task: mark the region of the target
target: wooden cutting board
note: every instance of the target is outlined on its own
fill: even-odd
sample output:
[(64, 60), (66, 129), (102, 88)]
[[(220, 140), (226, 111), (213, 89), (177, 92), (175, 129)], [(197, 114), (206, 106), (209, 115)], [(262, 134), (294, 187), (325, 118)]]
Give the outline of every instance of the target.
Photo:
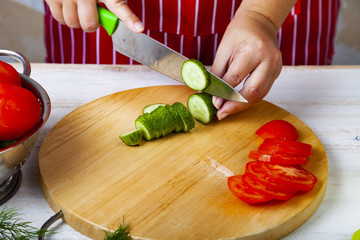
[[(125, 216), (125, 222), (131, 226), (131, 233), (134, 238), (154, 239), (278, 239), (288, 234), (300, 226), (316, 211), (325, 194), (327, 178), (327, 160), (325, 150), (316, 135), (300, 120), (288, 112), (266, 101), (262, 101), (243, 112), (205, 126), (199, 123), (188, 133), (171, 134), (161, 139), (143, 142), (141, 146), (133, 147), (126, 146), (119, 139), (119, 135), (134, 129), (134, 121), (141, 113), (143, 106), (154, 103), (173, 103), (177, 101), (186, 103), (188, 96), (194, 92), (183, 85), (150, 87), (130, 90), (109, 95), (91, 102), (73, 111), (56, 124), (46, 137), (41, 147), (39, 158), (40, 180), (43, 193), (48, 203), (55, 212), (62, 210), (64, 214), (64, 221), (78, 231), (94, 239), (104, 239), (104, 231), (117, 229)], [(227, 186), (227, 173), (243, 174), (249, 151), (257, 148), (262, 141), (254, 132), (263, 124), (274, 119), (283, 119), (293, 123), (300, 133), (300, 141), (313, 145), (313, 155), (304, 167), (316, 175), (319, 180), (312, 192), (298, 194), (287, 202), (275, 201), (266, 204), (250, 205), (243, 202), (231, 194)]]

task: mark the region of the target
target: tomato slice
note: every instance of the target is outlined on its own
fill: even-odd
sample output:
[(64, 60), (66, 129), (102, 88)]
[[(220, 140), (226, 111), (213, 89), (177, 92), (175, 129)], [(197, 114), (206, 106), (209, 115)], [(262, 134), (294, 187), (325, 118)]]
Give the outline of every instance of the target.
[(306, 164), (307, 160), (307, 157), (290, 154), (283, 153), (271, 154), (265, 153), (261, 151), (257, 150), (252, 150), (254, 151), (250, 151), (248, 158), (249, 158), (261, 161), (274, 163), (283, 164), (301, 165)]
[(259, 128), (256, 132), (257, 135), (265, 139), (266, 138), (280, 138), (292, 140), (296, 140), (300, 137), (299, 136), (297, 129), (290, 123), (284, 120), (273, 120), (266, 123)]
[(298, 191), (298, 189), (291, 185), (277, 182), (274, 181), (272, 176), (268, 173), (268, 169), (266, 167), (265, 169), (266, 162), (256, 161), (251, 161), (246, 164), (246, 167), (245, 174), (249, 174), (254, 176), (260, 182), (269, 188), (273, 189), (275, 191), (283, 192), (293, 194)]
[(21, 86), (21, 79), (19, 74), (15, 68), (11, 65), (5, 62), (0, 60), (0, 83), (8, 83), (13, 84), (19, 86)]
[(264, 195), (245, 184), (244, 183), (243, 179), (243, 175), (236, 175), (228, 178), (228, 186), (231, 192), (237, 197), (243, 201), (250, 204), (262, 203), (270, 201), (272, 199), (269, 197)]
[(278, 164), (266, 163), (262, 163), (265, 165), (264, 169), (267, 169), (268, 174), (270, 175), (274, 182), (284, 185), (293, 186), (291, 187), (300, 191), (311, 191), (314, 187), (317, 181), (317, 179), (315, 175), (300, 166), (290, 165)]
[(265, 153), (272, 154), (282, 153), (298, 155), (299, 156), (308, 157), (312, 156), (312, 146), (309, 144), (303, 143), (298, 141), (283, 139), (266, 138), (263, 142), (259, 147), (258, 150), (259, 150)]
[(259, 180), (256, 176), (249, 174), (244, 174), (243, 176), (243, 180), (244, 184), (245, 184), (259, 192), (264, 195), (269, 197), (273, 199), (282, 200), (287, 200), (293, 197), (295, 193), (285, 192), (278, 190), (276, 186), (272, 186), (268, 184), (265, 184)]

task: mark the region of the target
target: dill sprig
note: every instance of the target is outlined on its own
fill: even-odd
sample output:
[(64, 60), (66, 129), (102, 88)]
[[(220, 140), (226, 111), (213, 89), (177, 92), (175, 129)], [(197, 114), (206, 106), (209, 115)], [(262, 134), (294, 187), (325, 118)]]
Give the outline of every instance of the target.
[(35, 228), (30, 225), (31, 222), (23, 221), (19, 218), (20, 214), (18, 213), (18, 209), (10, 208), (5, 208), (0, 211), (0, 239), (9, 240), (27, 240), (36, 239), (42, 233), (46, 232)]
[(120, 224), (118, 228), (115, 232), (111, 233), (110, 231), (106, 232), (105, 231), (105, 236), (104, 240), (130, 240), (132, 239), (130, 235), (130, 226), (125, 224), (125, 218), (123, 218), (123, 222), (121, 223)]

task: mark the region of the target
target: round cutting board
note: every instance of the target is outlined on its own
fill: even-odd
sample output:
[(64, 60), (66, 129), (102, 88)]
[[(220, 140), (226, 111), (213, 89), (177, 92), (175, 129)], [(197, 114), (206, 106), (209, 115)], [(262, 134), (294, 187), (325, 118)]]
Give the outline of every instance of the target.
[[(288, 112), (266, 101), (262, 101), (243, 112), (231, 116), (221, 121), (215, 121), (208, 125), (197, 124), (189, 133), (173, 133), (163, 138), (150, 141), (143, 141), (140, 146), (130, 147), (120, 141), (119, 135), (134, 129), (134, 121), (141, 113), (144, 106), (154, 103), (166, 103), (171, 104), (177, 101), (184, 103), (193, 92), (185, 86), (176, 85), (141, 88), (120, 92), (97, 99), (73, 111), (56, 124), (46, 137), (41, 147), (39, 158), (40, 179), (42, 190), (47, 201), (55, 212), (62, 210), (64, 214), (64, 221), (78, 231), (94, 239), (104, 239), (104, 231), (111, 229), (115, 231), (123, 220), (131, 226), (131, 235), (135, 238), (154, 239), (275, 239), (283, 237), (300, 226), (316, 211), (322, 200), (325, 193), (327, 178), (327, 160), (325, 151), (316, 135), (300, 120)], [(266, 204), (250, 205), (243, 202), (230, 193), (227, 186), (227, 175), (243, 173), (249, 151), (257, 149), (262, 140), (254, 134), (260, 126), (273, 119), (283, 119), (292, 123), (300, 132), (300, 141), (313, 145), (313, 155), (304, 167), (316, 175), (318, 182), (311, 192), (298, 194), (288, 201), (272, 201)]]

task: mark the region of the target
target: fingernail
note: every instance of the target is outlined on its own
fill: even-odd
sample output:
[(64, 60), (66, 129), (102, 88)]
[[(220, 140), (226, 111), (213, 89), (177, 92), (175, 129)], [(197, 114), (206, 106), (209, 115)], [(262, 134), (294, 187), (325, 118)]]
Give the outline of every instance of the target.
[(224, 100), (225, 99), (219, 98), (217, 98), (214, 103), (214, 105), (218, 110), (220, 108)]
[(226, 113), (219, 113), (221, 114), (217, 114), (219, 115), (217, 116), (219, 120), (221, 120), (227, 117), (229, 115)]
[(136, 22), (134, 25), (135, 29), (139, 32), (142, 32), (144, 29), (144, 25), (140, 22)]

